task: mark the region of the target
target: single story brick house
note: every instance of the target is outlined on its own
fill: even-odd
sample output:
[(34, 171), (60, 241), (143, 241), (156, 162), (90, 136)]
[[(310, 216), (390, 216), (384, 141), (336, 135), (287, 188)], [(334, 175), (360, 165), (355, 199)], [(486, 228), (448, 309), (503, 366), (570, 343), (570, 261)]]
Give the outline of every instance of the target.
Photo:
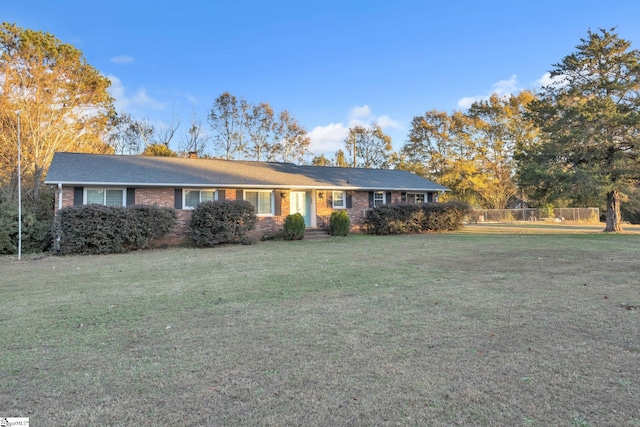
[(283, 163), (192, 158), (150, 157), (123, 155), (105, 155), (59, 152), (54, 155), (44, 183), (56, 187), (56, 210), (75, 205), (100, 204), (115, 206), (140, 205), (152, 205), (175, 208), (178, 212), (179, 223), (174, 237), (184, 237), (192, 209), (201, 202), (211, 200), (247, 200), (255, 206), (258, 219), (257, 231), (266, 234), (281, 229), (284, 218), (291, 213), (301, 213), (308, 228), (328, 228), (328, 218), (335, 209), (345, 209), (355, 231), (362, 225), (367, 210), (378, 205), (402, 202), (437, 202), (438, 195), (449, 189), (407, 171), (374, 169), (306, 166)]

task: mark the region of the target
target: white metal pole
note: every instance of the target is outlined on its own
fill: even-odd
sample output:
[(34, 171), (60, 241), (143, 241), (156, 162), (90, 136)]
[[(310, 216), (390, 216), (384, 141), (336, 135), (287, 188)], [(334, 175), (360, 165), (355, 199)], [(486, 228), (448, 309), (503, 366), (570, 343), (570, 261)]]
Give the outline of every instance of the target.
[(18, 150), (18, 260), (21, 261), (22, 237), (22, 215), (21, 174), (21, 120), (20, 111), (17, 111), (17, 116), (18, 130), (17, 134)]

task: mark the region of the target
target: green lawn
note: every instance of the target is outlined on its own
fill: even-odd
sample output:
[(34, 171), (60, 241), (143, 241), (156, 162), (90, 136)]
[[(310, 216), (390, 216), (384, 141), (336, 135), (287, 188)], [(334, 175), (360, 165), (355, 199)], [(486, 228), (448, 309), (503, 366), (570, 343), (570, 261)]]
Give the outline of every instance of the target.
[(382, 237), (353, 235), (346, 238), (293, 242), (266, 242), (251, 246), (229, 246), (212, 249), (181, 248), (104, 256), (0, 258), (0, 417), (27, 417), (36, 426), (145, 426), (168, 425), (356, 426), (437, 425), (640, 426), (640, 235), (619, 234), (492, 230), (471, 227), (459, 233)]

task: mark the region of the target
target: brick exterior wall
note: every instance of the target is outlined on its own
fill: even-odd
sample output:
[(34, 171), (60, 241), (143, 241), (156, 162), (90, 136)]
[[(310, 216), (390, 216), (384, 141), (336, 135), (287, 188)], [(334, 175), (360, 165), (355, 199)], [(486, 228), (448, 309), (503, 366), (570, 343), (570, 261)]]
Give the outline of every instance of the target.
[[(266, 234), (272, 234), (282, 229), (284, 219), (290, 212), (290, 191), (275, 190), (275, 203), (280, 203), (276, 210), (280, 212), (281, 216), (259, 216), (255, 231), (251, 233), (252, 237), (259, 238)], [(135, 189), (135, 203), (142, 205), (155, 205), (161, 207), (175, 207), (174, 197), (175, 193), (175, 188), (143, 187)], [(369, 208), (369, 191), (346, 191), (344, 196), (351, 197), (351, 207), (345, 209), (351, 221), (352, 232), (361, 232), (366, 212)], [(332, 191), (320, 190), (315, 191), (316, 221), (316, 227), (328, 229), (330, 216), (333, 211), (332, 202)], [(177, 210), (178, 216), (178, 223), (175, 229), (164, 243), (179, 243), (188, 241), (187, 229), (191, 216), (191, 210)], [(62, 188), (62, 207), (74, 206), (74, 186)], [(225, 200), (236, 200), (236, 189), (220, 189), (225, 191)], [(386, 203), (400, 203), (402, 197), (401, 192), (391, 192), (391, 200)], [(59, 192), (56, 188), (56, 200), (55, 209), (58, 209)], [(307, 194), (314, 193), (308, 190)]]

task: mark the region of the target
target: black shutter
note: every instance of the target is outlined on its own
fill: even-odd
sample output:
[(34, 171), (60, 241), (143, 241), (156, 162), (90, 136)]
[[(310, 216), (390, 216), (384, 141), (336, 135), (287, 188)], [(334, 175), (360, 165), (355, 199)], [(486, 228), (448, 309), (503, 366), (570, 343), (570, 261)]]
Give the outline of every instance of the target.
[(182, 209), (182, 189), (177, 187), (174, 191), (174, 207), (179, 210)]
[(243, 200), (243, 190), (236, 190), (236, 200)]
[(127, 188), (126, 201), (126, 206), (130, 206), (135, 205), (135, 188), (129, 187), (131, 188)]
[(327, 191), (325, 192), (326, 196), (326, 208), (328, 208), (332, 209), (333, 207), (333, 202), (332, 198), (333, 196), (333, 192), (331, 191)]
[(347, 194), (346, 197), (346, 208), (352, 208), (352, 196), (349, 194)]
[(275, 191), (274, 194), (275, 200), (274, 207), (275, 209), (274, 216), (281, 216), (282, 212), (281, 208), (282, 202), (281, 192), (279, 191)]
[(83, 187), (74, 187), (74, 201), (73, 205), (75, 206), (79, 206), (83, 204)]
[(432, 201), (433, 203), (433, 193), (428, 193), (427, 196), (427, 202), (431, 203)]
[(401, 200), (402, 202), (406, 202), (407, 200), (407, 193), (405, 192), (401, 192)]
[(225, 190), (217, 190), (217, 200), (222, 201), (224, 201), (226, 195)]
[(385, 203), (387, 204), (391, 204), (391, 199), (392, 193), (390, 192), (386, 192)]
[(374, 206), (374, 192), (369, 192), (369, 208), (373, 208)]

